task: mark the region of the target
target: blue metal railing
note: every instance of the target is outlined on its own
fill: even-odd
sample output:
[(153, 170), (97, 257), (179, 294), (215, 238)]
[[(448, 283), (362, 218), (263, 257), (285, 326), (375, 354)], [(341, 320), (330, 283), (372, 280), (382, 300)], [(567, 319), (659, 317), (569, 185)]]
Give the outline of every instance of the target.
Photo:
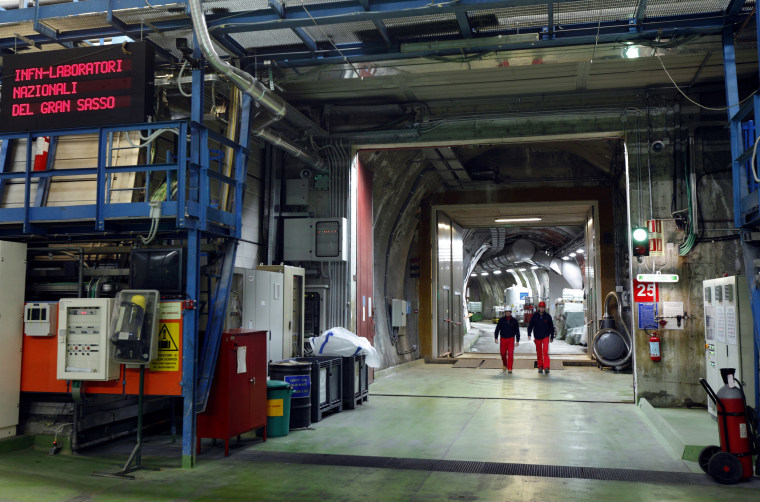
[[(0, 196), (13, 186), (23, 183), (23, 202), (14, 207), (0, 207), (0, 235), (19, 234), (18, 230), (11, 227), (20, 225), (22, 234), (43, 233), (46, 225), (77, 220), (92, 222), (91, 231), (103, 232), (110, 220), (132, 220), (150, 217), (150, 180), (162, 179), (166, 184), (166, 195), (160, 200), (162, 221), (174, 217), (176, 229), (195, 228), (202, 231), (229, 237), (240, 237), (241, 217), (237, 207), (243, 196), (245, 173), (240, 170), (248, 156), (248, 149), (197, 123), (184, 121), (173, 121), (93, 128), (0, 134)], [(165, 162), (118, 166), (109, 165), (113, 153), (113, 137), (120, 133), (138, 131), (149, 135), (161, 130), (175, 130), (176, 140), (172, 151), (167, 153)], [(62, 139), (95, 134), (97, 141), (97, 166), (55, 169), (52, 158), (46, 170), (34, 171), (33, 140), (38, 137), (49, 137), (52, 144), (60, 144)], [(45, 192), (32, 197), (33, 189), (45, 191), (61, 176), (76, 180), (97, 180), (92, 203), (62, 206), (44, 206)], [(116, 191), (112, 186), (113, 174), (141, 173), (145, 183), (128, 189), (142, 194), (137, 202), (112, 202), (112, 193)], [(16, 140), (26, 140), (25, 169), (10, 171), (12, 146)], [(189, 143), (191, 134), (200, 140), (202, 154), (197, 163), (189, 163)], [(235, 203), (230, 210), (219, 205), (219, 194), (225, 192)], [(223, 150), (227, 150), (231, 166), (229, 175), (225, 174)]]

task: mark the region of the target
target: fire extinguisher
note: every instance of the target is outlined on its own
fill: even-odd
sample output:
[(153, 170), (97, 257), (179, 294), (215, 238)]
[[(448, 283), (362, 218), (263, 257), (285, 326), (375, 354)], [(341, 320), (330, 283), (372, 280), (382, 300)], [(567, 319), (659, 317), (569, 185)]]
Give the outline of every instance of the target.
[(49, 137), (40, 136), (36, 138), (34, 147), (35, 153), (34, 158), (33, 171), (43, 171), (47, 169), (50, 141)]
[(650, 352), (650, 357), (652, 361), (661, 361), (660, 342), (660, 338), (658, 333), (655, 330), (650, 336), (649, 340)]
[(717, 409), (720, 446), (708, 446), (700, 454), (700, 466), (717, 481), (724, 484), (733, 484), (742, 479), (749, 479), (753, 476), (752, 461), (752, 456), (756, 451), (757, 433), (748, 421), (746, 399), (740, 383), (734, 379), (735, 368), (720, 368), (721, 376), (725, 384), (716, 394), (703, 378), (700, 382), (716, 405)]

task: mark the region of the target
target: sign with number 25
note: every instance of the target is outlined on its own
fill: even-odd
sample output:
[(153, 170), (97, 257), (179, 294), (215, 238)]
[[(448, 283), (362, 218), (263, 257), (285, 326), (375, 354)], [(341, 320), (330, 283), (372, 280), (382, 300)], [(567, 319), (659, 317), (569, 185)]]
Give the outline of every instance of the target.
[(634, 279), (633, 281), (634, 297), (634, 302), (659, 302), (659, 292), (657, 283), (649, 282), (640, 282)]

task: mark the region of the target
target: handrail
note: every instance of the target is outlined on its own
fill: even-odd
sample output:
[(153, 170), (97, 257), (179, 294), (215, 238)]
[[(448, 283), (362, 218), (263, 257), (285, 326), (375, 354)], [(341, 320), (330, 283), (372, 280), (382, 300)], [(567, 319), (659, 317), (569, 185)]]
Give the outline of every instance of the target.
[[(9, 164), (8, 158), (12, 149), (7, 146), (15, 140), (26, 140), (26, 168), (15, 172), (0, 172), (0, 190), (5, 192), (23, 183), (23, 199), (11, 207), (0, 207), (0, 235), (17, 235), (8, 230), (8, 226), (22, 224), (21, 234), (39, 233), (44, 225), (76, 220), (96, 220), (91, 231), (103, 232), (107, 221), (129, 219), (136, 228), (144, 225), (144, 219), (150, 217), (151, 187), (149, 181), (152, 173), (161, 173), (167, 186), (162, 205), (161, 218), (176, 218), (176, 229), (195, 228), (229, 237), (239, 237), (241, 229), (241, 214), (212, 205), (216, 196), (211, 194), (212, 187), (227, 186), (237, 199), (244, 196), (245, 172), (235, 172), (235, 177), (223, 175), (217, 167), (218, 161), (212, 158), (212, 152), (228, 147), (244, 166), (249, 154), (249, 149), (209, 129), (202, 124), (186, 120), (182, 120), (89, 128), (65, 129), (0, 134), (3, 146), (0, 156), (0, 169)], [(67, 138), (96, 134), (97, 152), (95, 166), (33, 171), (33, 139), (38, 137)], [(137, 131), (150, 133), (162, 129), (175, 129), (178, 134), (175, 144), (161, 162), (113, 166), (108, 164), (111, 142), (116, 133)], [(32, 190), (44, 188), (61, 176), (81, 181), (96, 181), (96, 192), (92, 194), (92, 203), (58, 206), (36, 205)], [(146, 184), (132, 187), (145, 193), (142, 201), (135, 202), (112, 202), (110, 194), (116, 191), (111, 185), (113, 174), (140, 173), (145, 174)], [(194, 167), (188, 163), (188, 146), (191, 135), (200, 139), (202, 153), (199, 164)]]

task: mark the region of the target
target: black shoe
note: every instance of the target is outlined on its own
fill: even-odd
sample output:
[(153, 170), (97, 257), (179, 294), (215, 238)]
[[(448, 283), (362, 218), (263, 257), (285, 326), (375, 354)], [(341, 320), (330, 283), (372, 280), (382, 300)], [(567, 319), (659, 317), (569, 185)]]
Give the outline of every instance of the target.
[(539, 368), (538, 371), (538, 373), (543, 373), (543, 369), (541, 368)]
[(547, 375), (549, 373), (549, 369), (546, 369), (545, 372)]

